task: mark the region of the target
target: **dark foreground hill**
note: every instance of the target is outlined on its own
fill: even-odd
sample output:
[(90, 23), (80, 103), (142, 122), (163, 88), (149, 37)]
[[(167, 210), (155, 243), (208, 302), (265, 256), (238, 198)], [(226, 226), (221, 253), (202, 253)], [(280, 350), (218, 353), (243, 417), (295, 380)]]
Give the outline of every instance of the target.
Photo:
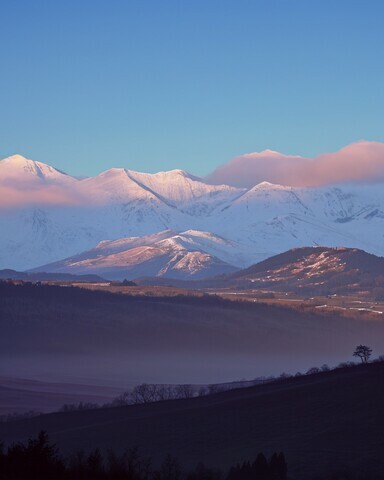
[(258, 451), (269, 453), (276, 450), (285, 452), (291, 479), (331, 478), (330, 472), (347, 470), (357, 476), (332, 478), (379, 478), (384, 470), (383, 440), (384, 422), (384, 363), (382, 362), (283, 380), (270, 384), (242, 389), (194, 399), (161, 402), (150, 404), (99, 410), (51, 414), (27, 420), (0, 425), (0, 438), (7, 443), (26, 439), (37, 434), (42, 429), (47, 430), (62, 452), (66, 454), (83, 449), (87, 451), (95, 447), (120, 451), (137, 444), (143, 455), (150, 455), (156, 464), (168, 452), (178, 457), (183, 464), (193, 466), (201, 460), (209, 466), (224, 467), (247, 458), (252, 459)]

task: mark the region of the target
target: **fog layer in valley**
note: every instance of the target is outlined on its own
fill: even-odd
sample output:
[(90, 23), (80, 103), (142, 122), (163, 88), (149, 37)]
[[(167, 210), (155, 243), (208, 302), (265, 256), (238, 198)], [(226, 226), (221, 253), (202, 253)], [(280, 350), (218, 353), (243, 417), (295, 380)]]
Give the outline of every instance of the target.
[(384, 352), (384, 321), (350, 318), (332, 314), (304, 312), (299, 310), (246, 302), (232, 302), (212, 297), (139, 298), (68, 288), (37, 286), (20, 287), (3, 284), (0, 299), (0, 318), (2, 334), (0, 338), (0, 375), (39, 379), (45, 381), (89, 384), (128, 388), (143, 382), (164, 383), (215, 383), (287, 372), (294, 373), (327, 363), (332, 366), (342, 361), (352, 360), (353, 348), (361, 342), (370, 345), (377, 356)]

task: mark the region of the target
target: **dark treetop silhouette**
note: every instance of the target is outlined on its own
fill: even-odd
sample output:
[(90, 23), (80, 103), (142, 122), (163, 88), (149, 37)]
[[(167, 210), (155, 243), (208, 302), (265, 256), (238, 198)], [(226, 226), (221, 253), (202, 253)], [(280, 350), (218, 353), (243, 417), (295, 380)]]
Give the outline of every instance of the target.
[(367, 363), (372, 353), (372, 349), (369, 347), (361, 344), (357, 346), (353, 354), (353, 356), (360, 358), (360, 359), (362, 363)]

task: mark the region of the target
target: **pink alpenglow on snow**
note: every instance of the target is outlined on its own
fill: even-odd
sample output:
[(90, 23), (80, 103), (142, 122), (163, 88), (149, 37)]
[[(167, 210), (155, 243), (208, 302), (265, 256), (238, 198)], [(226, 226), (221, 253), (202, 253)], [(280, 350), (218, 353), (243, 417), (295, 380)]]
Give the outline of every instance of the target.
[(8, 186), (0, 185), (0, 209), (10, 209), (20, 207), (25, 207), (26, 204), (30, 206), (35, 205), (70, 206), (81, 205), (81, 197), (70, 191), (62, 187), (53, 185), (46, 185), (35, 188), (16, 186)]
[(242, 155), (234, 158), (226, 164), (219, 167), (205, 178), (209, 183), (220, 184), (227, 184), (239, 187), (251, 187), (263, 181), (267, 181), (272, 183), (293, 186), (319, 186), (351, 182), (358, 183), (376, 183), (384, 181), (384, 143), (364, 141), (360, 141), (349, 145), (333, 153), (327, 153), (319, 155), (314, 158), (307, 158), (299, 156), (286, 155), (270, 150)]
[(17, 207), (24, 207), (28, 205), (76, 205), (81, 203), (81, 195), (76, 189), (77, 180), (74, 178), (46, 164), (28, 159), (20, 155), (14, 155), (5, 159), (0, 162), (0, 209), (7, 209)]

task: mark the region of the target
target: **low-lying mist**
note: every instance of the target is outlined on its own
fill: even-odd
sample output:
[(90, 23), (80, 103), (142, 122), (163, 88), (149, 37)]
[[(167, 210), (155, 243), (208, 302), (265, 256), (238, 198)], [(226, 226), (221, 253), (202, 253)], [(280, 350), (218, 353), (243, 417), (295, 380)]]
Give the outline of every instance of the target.
[(287, 373), (305, 372), (311, 367), (326, 363), (331, 366), (343, 361), (353, 360), (352, 354), (356, 345), (362, 343), (370, 345), (376, 355), (384, 353), (384, 321), (349, 318), (332, 314), (305, 312), (299, 310), (254, 303), (226, 301), (216, 297), (189, 297), (159, 298), (133, 297), (88, 291), (81, 289), (46, 286), (17, 286), (1, 283), (0, 310), (0, 375), (39, 379), (47, 381), (117, 386), (128, 388), (140, 383), (215, 383)]

